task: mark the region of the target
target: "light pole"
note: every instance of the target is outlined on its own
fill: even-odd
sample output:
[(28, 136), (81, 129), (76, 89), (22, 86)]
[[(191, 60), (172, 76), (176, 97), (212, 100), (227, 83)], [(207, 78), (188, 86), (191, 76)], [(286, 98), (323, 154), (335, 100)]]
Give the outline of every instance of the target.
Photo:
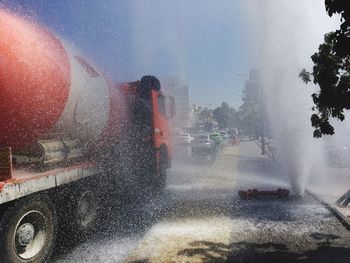
[(266, 151), (265, 132), (265, 110), (264, 103), (265, 105), (264, 98), (263, 90), (262, 90), (260, 78), (259, 78), (258, 82), (258, 86), (260, 95), (261, 107), (261, 127), (262, 146), (261, 149), (262, 150), (261, 153), (263, 155), (265, 155)]
[(261, 104), (262, 112), (261, 120), (262, 122), (262, 129), (261, 127), (262, 131), (261, 130), (262, 141), (261, 154), (264, 155), (265, 155), (266, 149), (265, 136), (264, 132), (265, 133), (264, 129), (265, 125), (265, 115), (264, 117), (265, 113), (263, 95), (262, 95), (263, 93), (261, 92), (261, 100), (262, 106)]

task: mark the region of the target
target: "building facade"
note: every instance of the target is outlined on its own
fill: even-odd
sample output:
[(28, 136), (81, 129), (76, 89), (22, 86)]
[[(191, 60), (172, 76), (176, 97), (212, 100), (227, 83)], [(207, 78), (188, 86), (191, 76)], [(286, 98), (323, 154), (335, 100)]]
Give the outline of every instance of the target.
[(175, 103), (176, 115), (173, 120), (173, 124), (178, 127), (185, 127), (190, 126), (190, 117), (189, 94), (189, 86), (185, 81), (175, 77), (169, 78), (162, 81), (162, 87), (165, 93), (174, 97)]
[(260, 101), (261, 101), (262, 97), (261, 80), (259, 71), (256, 69), (252, 69), (249, 73), (249, 79), (245, 81), (245, 85), (243, 91), (243, 101), (247, 103), (254, 103)]

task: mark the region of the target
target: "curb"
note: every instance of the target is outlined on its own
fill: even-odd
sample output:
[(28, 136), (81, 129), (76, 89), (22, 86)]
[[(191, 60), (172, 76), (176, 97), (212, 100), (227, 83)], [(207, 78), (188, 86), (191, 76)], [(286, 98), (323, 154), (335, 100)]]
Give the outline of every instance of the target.
[[(334, 203), (330, 203), (321, 198), (320, 196), (307, 189), (305, 192), (311, 196), (317, 201), (319, 202), (329, 210), (344, 226), (346, 228), (350, 231), (350, 209), (348, 208), (343, 208)], [(265, 149), (266, 153), (275, 161), (277, 162), (277, 161), (274, 155), (267, 149)], [(255, 143), (261, 148), (262, 148), (261, 144), (258, 141), (254, 140)]]
[(328, 209), (349, 231), (350, 229), (350, 219), (349, 214), (350, 216), (349, 209), (343, 208), (340, 207), (335, 204), (327, 202), (321, 198), (321, 197), (309, 190), (306, 190), (305, 192), (314, 198)]

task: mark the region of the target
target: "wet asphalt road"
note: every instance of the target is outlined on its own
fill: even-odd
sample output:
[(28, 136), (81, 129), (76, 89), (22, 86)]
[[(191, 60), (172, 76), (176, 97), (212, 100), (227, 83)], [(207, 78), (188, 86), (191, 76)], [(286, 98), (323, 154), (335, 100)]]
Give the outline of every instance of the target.
[(184, 149), (180, 148), (168, 177), (167, 188), (165, 193), (155, 198), (142, 197), (140, 201), (119, 206), (119, 211), (111, 214), (111, 218), (104, 218), (103, 228), (84, 241), (69, 245), (62, 242), (61, 249), (55, 254), (55, 262), (350, 262), (350, 233), (326, 208), (309, 196), (298, 198), (292, 196), (285, 200), (270, 198), (243, 201), (238, 198), (237, 193), (239, 189), (255, 188), (264, 189), (275, 189), (279, 187), (288, 187), (288, 178), (281, 178), (278, 168), (271, 159), (260, 155), (260, 150), (254, 142), (242, 142), (239, 147), (226, 147), (219, 153), (215, 162), (211, 164), (205, 160), (193, 163)]

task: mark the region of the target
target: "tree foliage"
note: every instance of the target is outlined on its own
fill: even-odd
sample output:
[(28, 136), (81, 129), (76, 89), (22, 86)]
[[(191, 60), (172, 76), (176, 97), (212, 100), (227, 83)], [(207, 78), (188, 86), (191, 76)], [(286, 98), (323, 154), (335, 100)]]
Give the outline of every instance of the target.
[(234, 127), (237, 120), (237, 113), (234, 108), (229, 106), (226, 102), (223, 102), (220, 107), (217, 107), (213, 112), (213, 117), (218, 124), (220, 129), (231, 128), (229, 127)]
[(329, 15), (337, 14), (341, 14), (341, 25), (339, 29), (334, 32), (326, 34), (324, 39), (324, 43), (319, 46), (318, 52), (311, 56), (314, 65), (311, 73), (303, 69), (299, 75), (306, 84), (313, 79), (313, 83), (319, 85), (320, 89), (318, 92), (312, 94), (312, 98), (315, 105), (312, 109), (316, 112), (311, 117), (311, 123), (314, 128), (314, 137), (320, 137), (324, 134), (330, 135), (334, 134), (334, 127), (329, 123), (330, 118), (335, 118), (344, 121), (344, 110), (350, 110), (350, 19), (350, 1), (344, 0), (325, 0), (326, 9)]
[(199, 120), (205, 123), (211, 123), (213, 122), (212, 111), (212, 110), (205, 108), (204, 109), (200, 111), (199, 116), (198, 115)]
[(260, 99), (259, 101), (255, 101), (253, 102), (249, 101), (245, 101), (240, 107), (238, 112), (239, 122), (239, 126), (242, 131), (246, 134), (247, 134), (251, 137), (253, 137), (258, 138), (258, 137), (263, 135), (263, 123), (264, 121), (262, 101)]

